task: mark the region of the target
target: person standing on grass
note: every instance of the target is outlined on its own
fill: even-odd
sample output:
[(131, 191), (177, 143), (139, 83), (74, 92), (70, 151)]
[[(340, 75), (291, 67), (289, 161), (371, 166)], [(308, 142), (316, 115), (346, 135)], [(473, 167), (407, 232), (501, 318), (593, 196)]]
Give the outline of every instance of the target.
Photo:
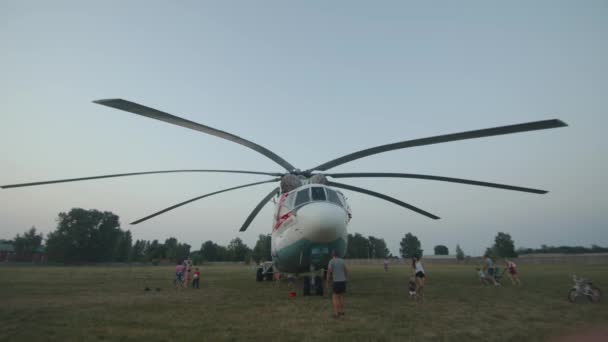
[(388, 272), (388, 263), (389, 265), (388, 259), (386, 256), (384, 259), (384, 271), (387, 272)]
[(412, 266), (413, 272), (417, 281), (417, 298), (424, 299), (425, 274), (425, 272), (421, 262), (420, 263), (420, 259), (417, 257), (415, 255), (412, 259)]
[(186, 285), (190, 284), (190, 283), (192, 279), (192, 263), (190, 258), (184, 260), (185, 272), (185, 279)]
[(329, 282), (333, 277), (333, 286), (332, 303), (334, 315), (333, 317), (337, 318), (339, 316), (345, 314), (344, 309), (344, 294), (346, 291), (346, 281), (348, 273), (348, 270), (343, 259), (337, 256), (336, 251), (332, 251), (332, 258), (328, 264), (327, 278), (326, 279), (328, 289), (329, 287)]
[(198, 268), (199, 267), (195, 268), (195, 271), (193, 275), (192, 287), (198, 289), (200, 288), (200, 272)]
[(516, 285), (521, 285), (521, 282), (516, 268), (516, 264), (513, 262), (507, 259), (505, 259), (506, 267), (513, 285), (518, 284)]
[(184, 284), (184, 277), (185, 267), (182, 262), (178, 262), (176, 268), (175, 272), (174, 287), (179, 288), (183, 288)]

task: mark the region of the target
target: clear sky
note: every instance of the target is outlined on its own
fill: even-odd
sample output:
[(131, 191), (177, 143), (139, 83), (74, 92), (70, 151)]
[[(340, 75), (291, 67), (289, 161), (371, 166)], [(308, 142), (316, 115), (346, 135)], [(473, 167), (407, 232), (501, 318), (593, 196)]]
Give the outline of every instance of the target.
[[(433, 181), (398, 179), (344, 179), (339, 181), (391, 195), (442, 217), (435, 221), (380, 199), (345, 191), (354, 214), (348, 232), (383, 237), (395, 255), (401, 239), (408, 231), (419, 237), (428, 255), (436, 244), (446, 244), (452, 253), (458, 242), (468, 255), (481, 254), (499, 231), (510, 233), (518, 247), (549, 245), (608, 245), (607, 155), (608, 53), (608, 1), (432, 1), (346, 1), (84, 1), (0, 1), (0, 185), (113, 173), (189, 168), (234, 169), (282, 172), (281, 167), (252, 150), (219, 138), (91, 103), (101, 98), (124, 98), (253, 140), (303, 169), (361, 149), (403, 140), (559, 117), (570, 127), (449, 143), (388, 152), (338, 166), (333, 172), (408, 172), (464, 178), (547, 189), (547, 196)], [(195, 202), (136, 226), (127, 223), (165, 207), (202, 194), (267, 178), (263, 176), (224, 174), (166, 174), (60, 184), (0, 191), (0, 238), (11, 238), (33, 225), (46, 234), (55, 228), (57, 213), (76, 207), (109, 210), (119, 215), (124, 229), (131, 229), (135, 239), (164, 239), (173, 236), (198, 248), (206, 239), (226, 244), (237, 235), (252, 247), (259, 234), (270, 233), (271, 205), (266, 206), (245, 234), (237, 230), (258, 201), (274, 186), (269, 184), (226, 193)]]

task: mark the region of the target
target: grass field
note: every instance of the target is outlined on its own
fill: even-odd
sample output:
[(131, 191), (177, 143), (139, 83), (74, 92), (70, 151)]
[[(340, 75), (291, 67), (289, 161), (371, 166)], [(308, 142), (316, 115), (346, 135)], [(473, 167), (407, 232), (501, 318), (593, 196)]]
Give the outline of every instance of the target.
[[(92, 341), (103, 340), (190, 341), (248, 340), (258, 341), (384, 341), (427, 340), (472, 341), (545, 340), (593, 327), (608, 327), (608, 305), (584, 302), (572, 304), (567, 301), (566, 295), (571, 285), (570, 275), (574, 273), (591, 278), (608, 294), (608, 265), (586, 266), (521, 265), (520, 269), (523, 285), (518, 289), (505, 279), (501, 288), (481, 287), (472, 266), (426, 266), (428, 274), (425, 304), (417, 304), (408, 299), (406, 285), (410, 270), (404, 265), (395, 265), (385, 274), (381, 266), (352, 266), (346, 298), (346, 315), (338, 319), (331, 318), (331, 297), (302, 297), (300, 288), (296, 298), (288, 298), (287, 283), (254, 282), (254, 269), (249, 266), (213, 266), (201, 266), (202, 280), (200, 290), (188, 289), (177, 291), (170, 286), (174, 267), (18, 267), (0, 266), (0, 340), (20, 341), (65, 340)], [(146, 287), (161, 288), (160, 292), (142, 290)]]

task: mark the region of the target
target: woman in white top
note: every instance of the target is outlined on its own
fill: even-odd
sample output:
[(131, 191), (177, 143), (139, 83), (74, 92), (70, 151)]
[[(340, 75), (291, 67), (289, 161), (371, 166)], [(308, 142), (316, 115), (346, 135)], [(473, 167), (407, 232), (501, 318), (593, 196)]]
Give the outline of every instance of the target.
[(425, 282), (425, 272), (423, 267), (418, 257), (413, 257), (412, 260), (412, 268), (418, 285), (417, 288), (417, 294), (419, 298), (423, 298), (423, 294)]

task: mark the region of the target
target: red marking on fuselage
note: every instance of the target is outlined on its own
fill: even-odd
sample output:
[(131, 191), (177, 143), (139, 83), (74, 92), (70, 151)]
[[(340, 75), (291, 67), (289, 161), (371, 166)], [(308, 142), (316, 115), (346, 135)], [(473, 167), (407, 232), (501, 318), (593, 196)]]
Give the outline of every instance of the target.
[(292, 216), (292, 212), (289, 212), (281, 216), (277, 222), (274, 227), (274, 230), (276, 230), (280, 228), (280, 226)]
[[(277, 218), (277, 220), (273, 228), (273, 231), (279, 229), (282, 224), (292, 215), (291, 211)], [(282, 195), (279, 201), (277, 209), (278, 213), (286, 200), (289, 194), (290, 193), (286, 193)]]

